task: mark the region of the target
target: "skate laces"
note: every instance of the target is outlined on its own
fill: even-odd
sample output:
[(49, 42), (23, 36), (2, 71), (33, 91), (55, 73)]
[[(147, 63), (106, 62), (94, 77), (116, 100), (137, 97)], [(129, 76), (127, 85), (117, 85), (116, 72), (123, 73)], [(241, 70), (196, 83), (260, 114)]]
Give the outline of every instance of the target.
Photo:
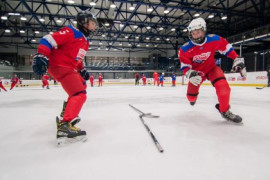
[(72, 126), (72, 124), (70, 123), (68, 123), (69, 128), (72, 130), (76, 131), (80, 131), (80, 128), (75, 127), (77, 126)]
[(231, 111), (228, 110), (228, 111), (224, 113), (225, 116), (231, 118), (235, 118), (236, 114), (235, 116)]

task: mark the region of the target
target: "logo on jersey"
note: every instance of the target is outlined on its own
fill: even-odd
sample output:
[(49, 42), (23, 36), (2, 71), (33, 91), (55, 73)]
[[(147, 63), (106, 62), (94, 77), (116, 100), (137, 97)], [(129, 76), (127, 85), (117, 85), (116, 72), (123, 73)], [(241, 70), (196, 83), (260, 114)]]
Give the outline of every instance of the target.
[(198, 54), (200, 55), (195, 55), (193, 58), (193, 62), (197, 63), (201, 63), (206, 60), (210, 57), (211, 52), (205, 52), (207, 53)]
[(82, 62), (87, 52), (88, 51), (86, 51), (83, 49), (79, 49), (79, 51), (76, 58), (76, 61), (81, 62)]

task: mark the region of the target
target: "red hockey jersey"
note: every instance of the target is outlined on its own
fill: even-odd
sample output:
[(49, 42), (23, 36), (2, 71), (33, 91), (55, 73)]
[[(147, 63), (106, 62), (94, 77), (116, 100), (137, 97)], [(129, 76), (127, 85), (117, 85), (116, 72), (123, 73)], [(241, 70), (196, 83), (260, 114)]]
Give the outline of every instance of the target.
[(64, 67), (73, 68), (77, 70), (79, 70), (83, 68), (83, 60), (87, 52), (89, 46), (89, 42), (87, 38), (84, 36), (82, 32), (72, 26), (67, 26), (56, 32), (52, 34), (47, 35), (42, 38), (38, 47), (38, 53), (40, 53), (48, 57), (49, 59), (49, 66), (54, 67)]
[(227, 40), (217, 35), (211, 34), (210, 34), (206, 36), (206, 41), (204, 44), (200, 45), (196, 45), (191, 42), (193, 41), (190, 41), (186, 43), (179, 49), (178, 56), (181, 63), (181, 70), (182, 70), (184, 74), (190, 69), (197, 70), (195, 71), (200, 71), (206, 74), (207, 73), (216, 66), (215, 60), (214, 57), (216, 51), (218, 51), (222, 54), (232, 59), (234, 59), (238, 57), (237, 53), (234, 50), (231, 44), (228, 43)]

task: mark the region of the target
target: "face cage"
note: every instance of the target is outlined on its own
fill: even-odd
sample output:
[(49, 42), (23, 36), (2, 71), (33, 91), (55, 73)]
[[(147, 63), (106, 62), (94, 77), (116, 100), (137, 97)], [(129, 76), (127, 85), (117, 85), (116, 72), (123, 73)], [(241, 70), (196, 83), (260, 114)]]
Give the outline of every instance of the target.
[[(191, 34), (191, 30), (188, 34), (189, 38), (194, 44), (198, 44), (199, 45), (204, 43), (206, 36), (206, 29), (205, 31), (203, 27), (200, 29), (204, 32), (204, 36), (200, 38), (196, 39), (193, 39), (192, 35)], [(197, 30), (199, 29), (194, 29)]]

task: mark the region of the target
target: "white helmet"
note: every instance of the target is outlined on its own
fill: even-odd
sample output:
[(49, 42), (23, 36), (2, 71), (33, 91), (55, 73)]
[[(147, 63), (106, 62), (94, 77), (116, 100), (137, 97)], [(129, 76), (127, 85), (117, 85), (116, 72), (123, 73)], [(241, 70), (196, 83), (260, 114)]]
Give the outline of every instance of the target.
[[(207, 28), (206, 27), (206, 23), (204, 19), (200, 17), (201, 18), (197, 18), (192, 20), (187, 28), (189, 32), (189, 38), (193, 43), (197, 44), (201, 44), (205, 42), (205, 36)], [(196, 30), (198, 29), (202, 29), (204, 32), (204, 37), (199, 38), (197, 39), (193, 39), (191, 35), (191, 31)]]

